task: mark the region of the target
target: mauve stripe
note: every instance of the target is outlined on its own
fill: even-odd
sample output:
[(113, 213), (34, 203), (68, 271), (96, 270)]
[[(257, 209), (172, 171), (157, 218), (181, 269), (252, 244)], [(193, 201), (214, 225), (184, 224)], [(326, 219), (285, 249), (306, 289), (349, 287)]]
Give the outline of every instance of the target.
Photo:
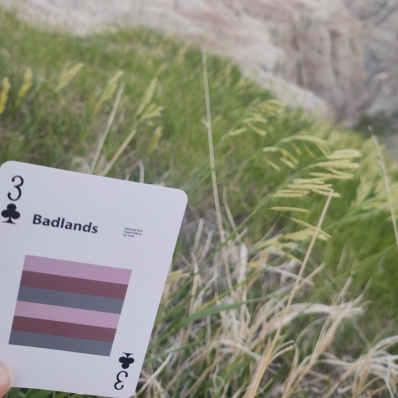
[(25, 255), (24, 270), (48, 274), (100, 281), (127, 285), (129, 282), (131, 270), (90, 264), (42, 257), (27, 255)]
[(26, 286), (52, 290), (56, 290), (73, 293), (84, 294), (119, 299), (124, 299), (127, 289), (127, 285), (95, 281), (84, 279), (74, 278), (40, 273), (28, 271), (23, 271), (21, 281), (21, 286)]
[(12, 330), (27, 332), (53, 335), (76, 338), (113, 343), (116, 331), (116, 329), (104, 328), (99, 327), (53, 321), (15, 316), (12, 325)]
[(19, 301), (53, 305), (58, 306), (74, 308), (120, 314), (123, 306), (124, 300), (80, 294), (28, 287), (24, 286), (20, 286), (17, 300)]
[(17, 301), (15, 315), (16, 316), (48, 320), (94, 326), (117, 329), (117, 327), (120, 315), (116, 314), (78, 309), (72, 308), (26, 302)]
[(43, 348), (50, 349), (73, 352), (105, 356), (110, 356), (112, 348), (112, 343), (80, 339), (42, 334), (15, 331), (11, 331), (9, 344), (14, 345)]

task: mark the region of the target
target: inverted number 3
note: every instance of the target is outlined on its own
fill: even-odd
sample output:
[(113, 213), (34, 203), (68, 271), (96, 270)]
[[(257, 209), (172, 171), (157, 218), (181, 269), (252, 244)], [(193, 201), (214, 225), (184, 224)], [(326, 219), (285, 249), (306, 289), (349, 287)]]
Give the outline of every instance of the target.
[(114, 385), (114, 387), (116, 390), (120, 390), (124, 388), (124, 385), (122, 385), (123, 381), (124, 380), (120, 380), (120, 375), (123, 374), (125, 375), (125, 379), (126, 378), (128, 377), (128, 373), (126, 371), (122, 371), (117, 374), (117, 381)]

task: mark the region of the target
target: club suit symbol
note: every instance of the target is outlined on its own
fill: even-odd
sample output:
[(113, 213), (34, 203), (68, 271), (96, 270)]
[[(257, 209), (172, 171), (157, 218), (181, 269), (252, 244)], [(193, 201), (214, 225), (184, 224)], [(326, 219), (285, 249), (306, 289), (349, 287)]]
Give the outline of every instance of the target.
[(16, 220), (20, 218), (20, 214), (17, 210), (16, 212), (17, 206), (14, 204), (9, 204), (7, 207), (7, 209), (2, 211), (1, 215), (5, 218), (9, 218), (8, 219), (7, 221), (3, 221), (3, 223), (15, 224), (17, 224), (13, 222), (12, 219)]
[(128, 369), (130, 365), (134, 363), (134, 359), (129, 357), (134, 354), (127, 353), (123, 353), (127, 356), (125, 357), (121, 357), (119, 358), (119, 362), (122, 363), (122, 368), (124, 369)]

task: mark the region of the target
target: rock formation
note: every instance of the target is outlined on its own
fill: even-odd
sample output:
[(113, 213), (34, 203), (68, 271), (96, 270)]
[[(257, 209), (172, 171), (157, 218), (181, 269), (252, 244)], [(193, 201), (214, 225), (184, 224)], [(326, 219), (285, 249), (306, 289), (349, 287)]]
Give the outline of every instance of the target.
[(359, 36), (360, 30), (360, 24), (350, 16), (344, 6), (338, 1), (287, 0), (280, 2), (273, 0), (242, 0), (238, 10), (260, 21), (267, 29), (271, 36), (273, 44), (283, 50), (283, 56), (276, 59), (271, 67), (271, 72), (283, 77), (287, 80), (315, 93), (326, 101), (336, 112), (338, 116), (343, 117), (358, 112), (365, 99), (363, 59)]
[(366, 82), (367, 100), (363, 107), (369, 114), (376, 114), (383, 111), (388, 114), (395, 113), (398, 109), (398, 0), (344, 0), (346, 5), (352, 16), (358, 19), (362, 23), (361, 39), (364, 56), (364, 62), (366, 73)]
[(62, 26), (79, 34), (87, 34), (107, 26), (126, 24), (132, 26), (147, 26), (174, 35), (178, 38), (206, 48), (213, 52), (230, 58), (240, 66), (244, 73), (254, 76), (258, 81), (292, 106), (300, 106), (325, 116), (333, 109), (338, 118), (350, 117), (368, 109), (372, 112), (383, 110), (393, 111), (398, 108), (398, 76), (397, 68), (398, 0), (167, 0), (0, 0), (0, 4), (7, 7), (15, 7), (22, 17), (32, 21), (45, 20), (54, 25)]

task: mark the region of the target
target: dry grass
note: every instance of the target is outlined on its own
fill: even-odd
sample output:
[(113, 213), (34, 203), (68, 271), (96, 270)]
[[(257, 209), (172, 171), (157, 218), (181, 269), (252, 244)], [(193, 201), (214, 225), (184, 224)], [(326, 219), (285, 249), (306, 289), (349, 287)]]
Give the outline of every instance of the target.
[[(353, 322), (365, 313), (361, 297), (348, 300), (351, 280), (348, 280), (343, 290), (334, 297), (329, 304), (300, 302), (300, 297), (322, 269), (322, 264), (304, 275), (292, 272), (291, 260), (269, 261), (262, 252), (256, 254), (256, 247), (246, 247), (238, 235), (226, 243), (225, 250), (234, 288), (229, 290), (225, 273), (223, 256), (218, 252), (211, 262), (207, 261), (214, 236), (202, 219), (197, 224), (197, 233), (190, 260), (179, 258), (180, 264), (186, 264), (181, 269), (180, 279), (175, 279), (167, 284), (162, 301), (169, 304), (174, 298), (174, 294), (183, 289), (190, 275), (195, 272), (191, 284), (188, 324), (182, 328), (161, 347), (156, 343), (168, 330), (168, 322), (158, 323), (152, 338), (152, 349), (148, 354), (149, 358), (165, 353), (165, 360), (157, 359), (144, 367), (141, 380), (143, 384), (137, 395), (149, 397), (157, 396), (166, 397), (177, 396), (246, 397), (263, 396), (266, 390), (271, 396), (290, 397), (294, 395), (316, 397), (324, 396), (343, 397), (349, 396), (358, 397), (383, 396), (383, 390), (394, 392), (398, 375), (397, 356), (389, 353), (388, 349), (398, 342), (398, 336), (382, 340), (367, 349), (359, 358), (347, 359), (348, 355), (340, 359), (335, 356), (333, 345), (344, 324)], [(262, 300), (256, 303), (251, 302), (248, 298), (254, 285), (261, 285)], [(261, 265), (254, 269), (248, 266), (249, 260), (261, 260)], [(219, 308), (217, 312), (205, 312), (211, 307), (210, 302)]]
[[(180, 252), (169, 275), (147, 357), (135, 396), (150, 397), (234, 397), (253, 398), (257, 396), (356, 397), (383, 396), (387, 391), (393, 398), (398, 378), (398, 356), (387, 351), (398, 342), (398, 336), (383, 339), (365, 348), (364, 353), (355, 358), (335, 356), (334, 342), (346, 324), (354, 324), (365, 312), (361, 297), (352, 298), (350, 277), (341, 292), (336, 292), (329, 302), (307, 302), (303, 300), (323, 271), (325, 265), (312, 263), (307, 267), (316, 241), (328, 241), (332, 237), (321, 228), (331, 200), (340, 196), (330, 181), (351, 179), (359, 164), (352, 161), (361, 155), (357, 150), (329, 150), (326, 141), (315, 137), (300, 135), (281, 140), (281, 144), (290, 145), (294, 142), (313, 143), (324, 155), (321, 160), (316, 160), (286, 180), (261, 201), (248, 217), (256, 217), (260, 209), (271, 199), (299, 199), (312, 193), (327, 198), (317, 226), (291, 216), (292, 223), (304, 228), (287, 233), (268, 232), (262, 240), (250, 244), (247, 229), (237, 226), (224, 191), (222, 208), (218, 190), (212, 128), (206, 52), (202, 52), (206, 113), (205, 125), (208, 136), (210, 166), (215, 210), (207, 219), (187, 220), (181, 234), (190, 234), (195, 224), (196, 230), (193, 242)], [(161, 114), (163, 108), (152, 102), (157, 79), (150, 83), (135, 113), (132, 130), (108, 162), (102, 152), (122, 99), (124, 85), (117, 82), (121, 75), (118, 71), (109, 81), (94, 110), (98, 112), (102, 102), (114, 96), (114, 102), (103, 132), (99, 134), (96, 149), (85, 157), (73, 159), (74, 165), (82, 171), (106, 175), (120, 158), (144, 121), (152, 120)], [(233, 137), (251, 129), (258, 134), (267, 134), (254, 123), (266, 123), (262, 112), (269, 116), (283, 111), (283, 105), (275, 100), (255, 105), (244, 122), (245, 126), (228, 133), (226, 137)], [(272, 167), (280, 168), (281, 163), (295, 170), (299, 162), (296, 156), (284, 146), (264, 147), (263, 152), (273, 154)], [(387, 194), (378, 199), (377, 206), (390, 208), (395, 223), (390, 183), (388, 179)], [(271, 211), (307, 214), (308, 210), (302, 207), (272, 206)], [(57, 86), (61, 91), (79, 71), (81, 65), (64, 74)], [(149, 148), (158, 144), (162, 132), (158, 127)], [(4, 80), (1, 101), (7, 103), (8, 87)], [(139, 161), (140, 183), (144, 181), (144, 165)], [(27, 90), (22, 87), (19, 102)], [(300, 251), (306, 253), (301, 261)], [(30, 83), (27, 73), (26, 86)]]
[[(173, 335), (169, 333), (169, 324), (176, 321), (169, 317), (156, 325), (149, 354), (149, 362), (142, 371), (141, 386), (135, 396), (160, 397), (178, 396), (183, 398), (195, 396), (252, 398), (256, 396), (283, 397), (301, 396), (312, 397), (361, 397), (382, 396), (386, 390), (394, 397), (398, 373), (397, 356), (388, 353), (388, 349), (398, 342), (397, 336), (382, 340), (366, 348), (366, 352), (355, 359), (337, 358), (334, 353), (333, 344), (346, 323), (354, 323), (365, 311), (361, 297), (349, 299), (352, 279), (348, 279), (342, 291), (336, 293), (329, 303), (301, 302), (306, 292), (313, 284), (313, 280), (323, 271), (323, 263), (307, 271), (306, 267), (317, 239), (331, 238), (320, 229), (332, 197), (338, 196), (324, 178), (350, 178), (347, 170), (358, 168), (351, 160), (359, 156), (358, 152), (346, 150), (329, 154), (326, 161), (314, 165), (329, 172), (326, 177), (319, 172), (307, 180), (295, 179), (273, 192), (274, 197), (299, 197), (310, 191), (323, 195), (329, 190), (328, 197), (316, 228), (306, 223), (305, 233), (290, 234), (290, 241), (310, 242), (303, 260), (286, 256), (288, 250), (296, 246), (282, 241), (278, 235), (271, 236), (248, 247), (244, 241), (245, 229), (242, 233), (236, 226), (225, 196), (222, 210), (219, 199), (212, 136), (211, 117), (206, 55), (203, 51), (204, 82), (207, 119), (205, 124), (208, 133), (210, 161), (215, 207), (215, 220), (218, 227), (218, 234), (201, 219), (197, 222), (197, 231), (188, 257), (178, 258), (179, 270), (171, 274), (162, 297), (162, 310), (172, 313), (176, 295), (183, 291), (187, 292), (187, 304), (189, 308), (186, 318), (177, 323)], [(257, 289), (259, 299), (250, 300), (252, 290)], [(192, 222), (184, 226), (192, 230)], [(293, 209), (278, 207), (280, 211)]]
[[(168, 172), (178, 174), (177, 165), (187, 162), (190, 173), (183, 175), (200, 212), (199, 217), (191, 207), (187, 212), (178, 249), (168, 277), (136, 395), (142, 397), (232, 397), (348, 397), (395, 396), (398, 373), (395, 336), (369, 342), (356, 321), (366, 316), (368, 308), (349, 273), (361, 259), (355, 240), (362, 242), (362, 235), (337, 247), (335, 230), (344, 235), (357, 233), (356, 222), (377, 216), (377, 222), (391, 216), (395, 228), (398, 185), (388, 178), (388, 166), (372, 142), (352, 144), (347, 132), (335, 132), (314, 124), (301, 112), (287, 110), (281, 102), (258, 94), (243, 77), (232, 78), (231, 66), (221, 67), (218, 75), (209, 68), (206, 52), (198, 56), (199, 71), (184, 61), (187, 51), (195, 61), (195, 52), (184, 48), (152, 69), (153, 58), (148, 48), (162, 49), (165, 44), (145, 33), (149, 38), (142, 47), (148, 54), (138, 71), (123, 74), (118, 64), (105, 76), (112, 76), (87, 99), (72, 85), (85, 73), (80, 85), (92, 76), (77, 59), (46, 85), (38, 86), (35, 69), (26, 68), (18, 84), (3, 75), (0, 93), (1, 134), (5, 159), (31, 160), (22, 156), (27, 147), (43, 164), (52, 165), (54, 143), (77, 142), (62, 160), (65, 168), (143, 182), (154, 168), (162, 169), (160, 175), (153, 173), (151, 181), (164, 185)], [(54, 113), (45, 111), (46, 120), (54, 117), (54, 134), (41, 137), (34, 112), (28, 113), (36, 104), (55, 109)], [(315, 296), (329, 281), (323, 251), (327, 247), (340, 253), (329, 258), (329, 268), (346, 271), (344, 284), (336, 284)], [(81, 130), (72, 128), (77, 115), (71, 113), (59, 126), (57, 121), (66, 111), (65, 103), (86, 111)], [(211, 104), (223, 103), (228, 89), (231, 97), (245, 99), (212, 113)], [(206, 118), (200, 130), (192, 130), (193, 141), (188, 141), (186, 130), (202, 118)], [(198, 76), (203, 76), (205, 99), (197, 88), (191, 96), (192, 87), (197, 85)], [(191, 88), (176, 99), (172, 96), (183, 84)], [(176, 125), (182, 133), (172, 145), (171, 131)], [(185, 115), (178, 106), (186, 97), (190, 103)], [(338, 348), (347, 334), (357, 341)], [(34, 393), (17, 391), (11, 396), (28, 398)], [(95, 145), (89, 145), (78, 137), (83, 131)], [(212, 88), (225, 95), (212, 102)], [(171, 72), (161, 80), (167, 60)], [(329, 212), (338, 218), (323, 224)], [(368, 246), (377, 238), (375, 234), (366, 238)], [(375, 166), (381, 160), (383, 177)], [(66, 120), (71, 131), (63, 136)], [(133, 91), (131, 86), (141, 84), (141, 91)], [(341, 261), (330, 264), (342, 251)], [(160, 118), (166, 112), (169, 126)], [(181, 83), (181, 74), (191, 79)], [(38, 397), (47, 397), (46, 392), (37, 392)], [(161, 107), (170, 99), (172, 106)], [(131, 84), (135, 74), (141, 77)], [(164, 129), (169, 139), (162, 138)], [(169, 156), (168, 163), (159, 161)], [(161, 95), (163, 89), (170, 98)]]

